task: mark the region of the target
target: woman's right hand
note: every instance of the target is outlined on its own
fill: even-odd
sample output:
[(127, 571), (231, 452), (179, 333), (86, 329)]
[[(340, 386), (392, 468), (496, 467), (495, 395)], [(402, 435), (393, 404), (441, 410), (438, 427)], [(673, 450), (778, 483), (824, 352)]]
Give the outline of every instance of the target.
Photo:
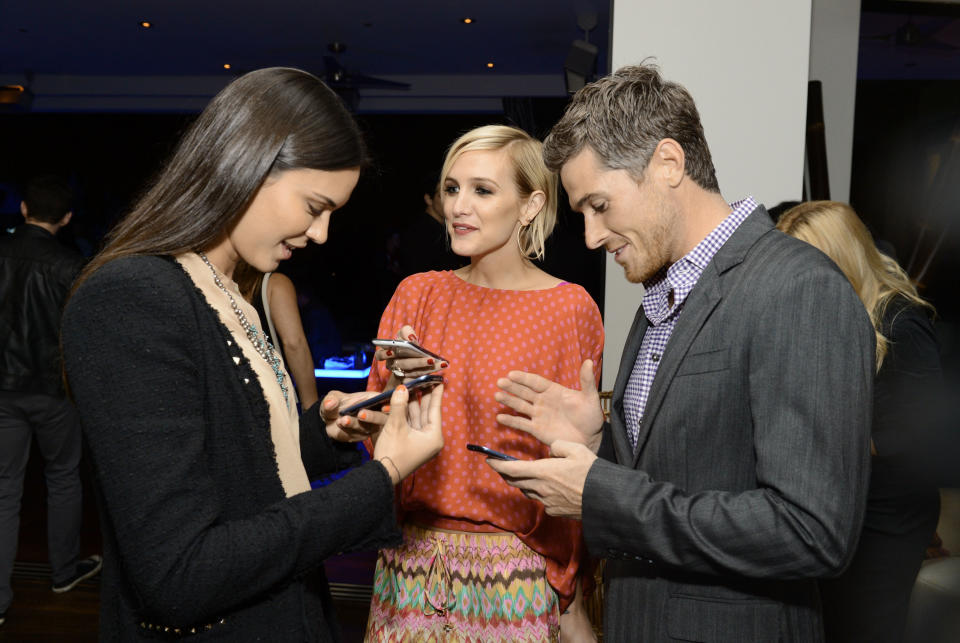
[(409, 391), (403, 386), (398, 386), (391, 398), (389, 418), (379, 434), (374, 450), (373, 459), (381, 462), (388, 472), (394, 484), (398, 483), (423, 464), (439, 453), (443, 446), (441, 406), (444, 385), (440, 384), (427, 393), (422, 393), (417, 400), (409, 401)]

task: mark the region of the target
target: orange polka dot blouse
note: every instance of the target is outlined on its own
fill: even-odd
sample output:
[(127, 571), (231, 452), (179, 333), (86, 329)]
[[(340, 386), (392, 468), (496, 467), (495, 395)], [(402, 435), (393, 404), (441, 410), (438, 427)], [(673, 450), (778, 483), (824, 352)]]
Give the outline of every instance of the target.
[[(511, 531), (547, 561), (547, 579), (560, 596), (561, 610), (572, 600), (580, 563), (585, 553), (579, 521), (547, 516), (541, 504), (528, 499), (506, 483), (486, 465), (484, 456), (467, 450), (466, 443), (477, 443), (523, 459), (548, 458), (549, 449), (533, 437), (497, 423), (495, 415), (513, 411), (495, 401), (496, 381), (512, 370), (532, 372), (571, 388), (579, 388), (579, 368), (584, 359), (594, 360), (598, 382), (603, 346), (603, 325), (597, 305), (582, 287), (567, 282), (546, 290), (518, 291), (492, 289), (467, 283), (450, 271), (418, 273), (402, 281), (382, 316), (377, 337), (393, 338), (405, 323), (413, 327), (421, 344), (449, 361), (450, 367), (444, 372), (443, 427), (445, 446), (440, 454), (403, 481), (399, 495), (399, 515), (402, 522), (413, 522), (424, 526), (472, 532)], [(390, 374), (381, 361), (371, 371), (367, 390), (382, 390)]]

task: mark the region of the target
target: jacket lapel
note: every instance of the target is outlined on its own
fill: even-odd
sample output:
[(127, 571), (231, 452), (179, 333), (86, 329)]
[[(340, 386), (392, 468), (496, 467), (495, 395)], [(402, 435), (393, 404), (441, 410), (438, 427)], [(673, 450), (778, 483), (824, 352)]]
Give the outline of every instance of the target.
[(633, 466), (636, 467), (653, 425), (675, 375), (691, 345), (722, 298), (721, 279), (723, 274), (741, 263), (749, 250), (759, 238), (773, 227), (768, 214), (763, 206), (758, 206), (719, 250), (704, 270), (699, 280), (685, 301), (683, 310), (669, 340), (650, 390), (638, 435), (637, 448), (632, 457)]
[(636, 450), (633, 454), (632, 463), (636, 466), (655, 419), (677, 370), (693, 341), (721, 299), (719, 284), (719, 276), (712, 261), (704, 271), (693, 290), (688, 296), (684, 304), (684, 308), (667, 344), (649, 393), (643, 416), (640, 423)]
[(624, 394), (630, 377), (645, 333), (649, 324), (641, 304), (638, 309), (633, 323), (627, 337), (627, 342), (623, 350), (611, 402), (611, 415), (613, 419), (611, 426), (618, 463), (627, 463), (633, 461), (633, 451), (627, 436), (625, 415), (623, 405)]

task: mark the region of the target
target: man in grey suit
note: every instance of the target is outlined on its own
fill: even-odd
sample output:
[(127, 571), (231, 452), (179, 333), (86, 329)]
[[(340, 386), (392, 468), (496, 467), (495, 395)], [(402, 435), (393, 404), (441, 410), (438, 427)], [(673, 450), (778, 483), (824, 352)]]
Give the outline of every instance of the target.
[(525, 462), (488, 461), (509, 483), (546, 505), (548, 513), (582, 519), (590, 553), (607, 558), (604, 630), (608, 641), (817, 641), (823, 638), (816, 578), (838, 574), (852, 556), (862, 519), (868, 470), (875, 336), (864, 308), (842, 273), (822, 253), (775, 230), (764, 208), (751, 198), (729, 205), (721, 196), (696, 106), (683, 86), (663, 80), (654, 66), (627, 67), (580, 90), (545, 142), (544, 160), (559, 173), (574, 210), (584, 213), (586, 244), (613, 253), (630, 281), (643, 283), (646, 289), (621, 360), (608, 423), (604, 421), (589, 364), (581, 372), (581, 390), (566, 389), (535, 374), (513, 372), (501, 380), (497, 399), (518, 414), (499, 414), (501, 424), (529, 432), (550, 445), (554, 458)]

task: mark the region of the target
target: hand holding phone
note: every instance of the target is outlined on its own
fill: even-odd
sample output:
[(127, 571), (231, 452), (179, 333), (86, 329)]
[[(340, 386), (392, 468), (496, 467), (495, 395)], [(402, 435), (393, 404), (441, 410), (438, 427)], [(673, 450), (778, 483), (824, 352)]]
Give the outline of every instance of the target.
[(446, 361), (443, 357), (426, 349), (415, 342), (407, 340), (378, 338), (373, 340), (372, 343), (379, 348), (392, 350), (396, 358), (433, 358), (437, 363)]
[(374, 358), (381, 360), (385, 360), (387, 368), (393, 373), (396, 378), (402, 379), (436, 372), (447, 368), (450, 364), (441, 356), (432, 352), (413, 341), (398, 339), (387, 339), (379, 338), (372, 341), (378, 349)]
[(500, 452), (481, 445), (471, 444), (467, 444), (466, 447), (469, 451), (474, 451), (495, 459), (512, 461), (513, 460), (518, 460), (518, 458)]
[[(378, 408), (389, 402), (395, 389), (392, 388), (379, 394), (340, 410), (338, 415), (356, 415), (360, 410)], [(435, 386), (443, 381), (442, 376), (436, 375), (425, 375), (405, 383), (404, 386), (411, 391), (421, 388)]]

